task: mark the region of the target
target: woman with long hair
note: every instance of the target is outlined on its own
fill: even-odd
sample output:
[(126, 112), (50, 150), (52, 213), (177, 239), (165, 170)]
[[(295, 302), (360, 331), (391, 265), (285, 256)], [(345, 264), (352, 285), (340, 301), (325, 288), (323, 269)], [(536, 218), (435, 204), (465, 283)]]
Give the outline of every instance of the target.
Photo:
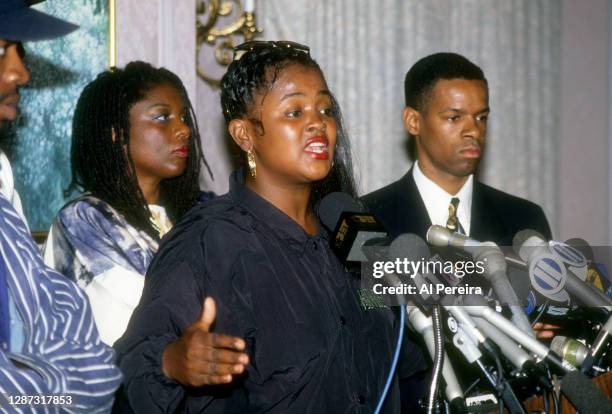
[[(118, 362), (125, 376), (123, 402), (141, 413), (184, 411), (214, 413), (230, 412), (305, 413), (372, 412), (381, 393), (389, 370), (394, 342), (393, 314), (386, 308), (365, 310), (360, 303), (358, 279), (346, 271), (331, 250), (328, 237), (315, 212), (315, 206), (327, 193), (340, 190), (355, 196), (349, 145), (341, 120), (340, 111), (320, 68), (306, 46), (288, 42), (250, 42), (235, 48), (236, 57), (221, 82), (221, 102), (229, 133), (243, 154), (246, 166), (232, 174), (229, 193), (191, 210), (172, 230), (152, 264), (145, 283), (143, 298), (124, 336), (117, 342)], [(215, 322), (213, 330), (244, 338), (250, 364), (213, 379), (202, 375), (202, 361), (209, 352), (199, 337)], [(395, 384), (386, 405), (394, 412), (399, 408), (398, 392)]]
[(199, 188), (200, 164), (207, 165), (200, 146), (200, 138), (193, 109), (181, 80), (173, 72), (142, 62), (131, 62), (123, 69), (111, 69), (102, 73), (83, 90), (76, 107), (73, 120), (71, 159), (74, 186), (86, 192), (62, 208), (52, 226), (45, 254), (47, 263), (78, 283), (88, 294), (102, 339), (111, 345), (123, 332), (141, 294), (145, 273), (157, 249), (161, 237), (199, 200), (210, 198), (210, 193), (202, 193)]

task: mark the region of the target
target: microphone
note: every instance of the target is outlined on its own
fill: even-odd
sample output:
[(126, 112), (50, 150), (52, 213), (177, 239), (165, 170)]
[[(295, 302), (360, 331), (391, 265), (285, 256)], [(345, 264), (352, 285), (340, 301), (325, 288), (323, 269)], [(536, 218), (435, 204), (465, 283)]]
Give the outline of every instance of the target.
[[(425, 316), (423, 312), (415, 306), (408, 306), (406, 310), (410, 322), (412, 326), (423, 338), (432, 360), (434, 359), (435, 347), (435, 343), (433, 331), (433, 325), (431, 317)], [(444, 350), (444, 355), (442, 369), (442, 375), (446, 384), (445, 393), (446, 399), (450, 402), (452, 406), (459, 408), (465, 406), (464, 399), (464, 395), (459, 383), (451, 362)], [(451, 412), (464, 412), (460, 410), (455, 410)]]
[[(503, 252), (507, 265), (508, 278), (510, 283), (511, 288), (515, 291), (515, 295), (520, 299), (521, 305), (525, 305), (523, 311), (527, 314), (531, 314), (535, 309), (537, 304), (541, 302), (539, 295), (556, 302), (565, 303), (569, 302), (569, 295), (564, 291), (554, 294), (534, 288), (527, 277), (529, 269), (526, 263), (517, 256), (512, 253)], [(428, 235), (429, 242), (434, 245), (439, 246), (452, 246), (467, 251), (471, 254), (477, 252), (482, 244), (481, 242), (457, 233), (451, 233), (446, 228), (439, 226), (432, 226)]]
[(561, 381), (561, 391), (575, 407), (580, 413), (599, 414), (607, 414), (612, 412), (612, 402), (589, 380), (577, 371), (573, 371), (565, 375)]
[[(444, 306), (456, 320), (452, 323), (453, 343), (470, 364), (475, 364), (480, 369), (484, 376), (497, 391), (508, 408), (511, 413), (525, 413), (524, 409), (507, 381), (499, 381), (502, 377), (501, 364), (498, 365), (499, 370), (497, 379), (493, 378), (489, 370), (485, 367), (479, 347), (483, 348), (497, 360), (499, 361), (497, 354), (489, 338), (485, 337), (476, 326), (476, 324), (463, 308), (458, 306)], [(467, 408), (474, 408), (470, 406)]]
[[(390, 241), (387, 236), (387, 232), (383, 225), (372, 215), (368, 213), (348, 195), (344, 193), (331, 193), (322, 199), (317, 212), (320, 220), (327, 229), (333, 232), (332, 243), (332, 249), (342, 262), (353, 266), (372, 258), (379, 259), (380, 252), (373, 252), (363, 247), (372, 246), (388, 246)], [(449, 362), (442, 364), (443, 376), (447, 384), (446, 391), (447, 398), (453, 405), (460, 408), (464, 406), (463, 394)], [(385, 272), (384, 282), (393, 287), (401, 287), (402, 283), (395, 273)], [(429, 257), (429, 251), (425, 245), (426, 250), (422, 250), (423, 242), (417, 244), (413, 241), (409, 246), (413, 254)], [(429, 324), (432, 329), (427, 328), (427, 321), (421, 330), (427, 344), (431, 340), (434, 346), (433, 327), (430, 319)], [(412, 303), (404, 294), (400, 294), (400, 299), (408, 303)]]
[[(481, 318), (471, 318), (464, 307), (454, 305), (448, 296), (444, 298), (434, 298), (458, 321), (463, 333), (458, 332), (453, 341), (458, 348), (470, 363), (476, 362), (480, 368), (484, 369), (478, 347), (490, 354), (496, 355), (495, 349), (492, 345), (491, 341), (497, 344), (502, 352), (515, 366), (528, 375), (537, 379), (543, 385), (549, 388), (550, 384), (545, 374), (531, 359), (529, 355), (519, 347), (505, 334), (501, 332), (494, 326)], [(421, 238), (412, 234), (403, 234), (394, 239), (389, 248), (388, 258), (408, 258), (412, 260), (422, 260), (428, 257), (429, 253), (427, 246)], [(433, 357), (433, 346), (434, 342), (430, 318), (428, 331), (423, 325), (418, 325), (419, 321), (416, 315), (420, 310), (409, 310), (409, 319), (416, 329), (431, 345), (429, 350)], [(502, 392), (504, 401), (511, 406), (519, 408), (520, 404), (506, 383)], [(420, 280), (429, 282), (433, 279), (430, 273), (423, 275), (419, 272), (411, 276), (418, 285)], [(458, 335), (464, 334), (471, 339), (461, 339)], [(444, 372), (447, 368), (443, 365), (443, 375), (446, 379)], [(474, 344), (467, 343), (473, 339)], [(424, 265), (423, 269), (428, 269)], [(421, 319), (420, 324), (424, 323)]]
[[(598, 269), (593, 263), (593, 252), (587, 242), (581, 238), (568, 239), (565, 243), (552, 240), (548, 244), (548, 251), (554, 258), (543, 256), (540, 261), (529, 270), (529, 279), (533, 285), (534, 291), (550, 300), (559, 303), (567, 308), (571, 303), (570, 297), (565, 286), (566, 278), (565, 272), (571, 271), (580, 280), (604, 292), (607, 280), (601, 277)], [(546, 249), (542, 249), (543, 254)], [(566, 266), (564, 270), (562, 265)]]
[[(536, 365), (527, 353), (520, 348), (507, 336), (501, 332), (494, 326), (482, 318), (471, 318), (462, 306), (456, 306), (454, 301), (448, 301), (449, 297), (442, 298), (436, 297), (432, 300), (442, 304), (445, 309), (460, 323), (466, 333), (481, 347), (490, 354), (495, 354), (495, 350), (491, 346), (489, 341), (496, 343), (504, 356), (508, 359), (519, 369), (529, 375), (535, 377), (544, 385), (549, 387), (549, 382), (546, 376)], [(427, 257), (428, 248), (421, 238), (412, 234), (403, 234), (394, 239), (389, 249), (389, 258), (396, 258), (406, 257), (416, 259)], [(431, 274), (424, 276), (416, 274), (413, 279), (418, 286), (420, 280), (431, 281)]]
[(491, 242), (481, 242), (460, 234), (451, 232), (444, 227), (437, 225), (432, 225), (427, 232), (427, 241), (434, 246), (443, 247), (451, 246), (461, 249), (471, 254), (475, 260), (479, 261), (485, 264), (485, 270), (484, 275), (487, 281), (491, 284), (496, 296), (502, 304), (507, 304), (512, 312), (512, 320), (521, 330), (529, 335), (534, 336), (531, 326), (527, 317), (519, 305), (519, 301), (516, 294), (509, 281), (507, 274), (506, 258), (497, 245)]
[(594, 261), (594, 253), (592, 248), (587, 241), (581, 238), (576, 237), (568, 239), (565, 243), (570, 246), (571, 246), (581, 253), (586, 259), (589, 263)]
[[(429, 262), (430, 256), (430, 251), (427, 245), (422, 238), (414, 234), (401, 234), (394, 239), (391, 243), (387, 255), (387, 259), (399, 261), (410, 261), (416, 263), (422, 263), (423, 265), (421, 269), (425, 268)], [(422, 271), (415, 271), (409, 275), (410, 283), (416, 287), (417, 295), (412, 295), (418, 298), (421, 302), (431, 304), (439, 303), (440, 299), (440, 295), (430, 289), (422, 289), (423, 286), (428, 284), (437, 286), (440, 282), (433, 273), (421, 270)]]
[(569, 305), (570, 301), (570, 297), (565, 288), (566, 268), (563, 261), (564, 256), (570, 263), (576, 263), (578, 259), (573, 261), (566, 258), (571, 256), (563, 251), (564, 244), (559, 244), (555, 250), (549, 250), (548, 247), (542, 249), (541, 254), (538, 259), (533, 261), (531, 266), (525, 264), (530, 282), (530, 286), (535, 291), (534, 295), (537, 294), (551, 301), (564, 305)]
[(565, 359), (573, 365), (577, 367), (580, 367), (586, 358), (589, 351), (585, 345), (574, 339), (563, 336), (555, 336), (551, 342), (551, 350)]
[(521, 348), (508, 336), (502, 332), (495, 326), (482, 317), (473, 317), (474, 321), (484, 334), (496, 344), (506, 359), (510, 361), (519, 371), (524, 373), (528, 376), (538, 381), (540, 385), (547, 389), (552, 388), (552, 384), (548, 378), (546, 371), (540, 364), (535, 362), (530, 355)]
[(511, 322), (490, 308), (482, 305), (482, 300), (474, 297), (468, 297), (465, 308), (470, 315), (474, 317), (481, 317), (518, 343), (541, 358), (547, 361), (555, 371), (564, 373), (577, 369), (568, 362), (561, 358), (544, 345), (531, 336), (519, 329)]
[(608, 311), (612, 310), (612, 305), (606, 296), (595, 288), (585, 283), (552, 254), (551, 254), (547, 243), (540, 234), (532, 230), (522, 230), (515, 235), (513, 242), (513, 247), (515, 251), (529, 266), (532, 284), (536, 290), (545, 295), (558, 293), (564, 288), (583, 305), (595, 307), (605, 307)]
[[(514, 248), (519, 256), (529, 262), (530, 278), (535, 289), (549, 298), (563, 294), (566, 290), (583, 304), (594, 307), (604, 307), (609, 312), (612, 308), (609, 299), (599, 290), (587, 281), (587, 271), (588, 257), (592, 260), (592, 250), (586, 241), (579, 239), (570, 239), (566, 244), (554, 241), (546, 243), (540, 234), (531, 230), (524, 230), (516, 234), (514, 241)], [(612, 315), (608, 315), (608, 321), (603, 325), (590, 350), (579, 342), (569, 338), (561, 337), (555, 337), (551, 344), (551, 349), (570, 360), (577, 366), (581, 366), (581, 372), (588, 372), (602, 353), (612, 334)], [(576, 275), (577, 269), (583, 269), (581, 276)]]
[(608, 342), (612, 336), (612, 314), (610, 316), (604, 325), (603, 325), (593, 343), (586, 357), (582, 368), (582, 372), (586, 372), (591, 369), (597, 358), (604, 352), (605, 346)]
[[(487, 342), (483, 341), (482, 337), (496, 344), (503, 355), (507, 359), (520, 371), (538, 380), (541, 385), (547, 388), (551, 388), (551, 384), (544, 370), (537, 364), (533, 360), (529, 354), (522, 349), (511, 339), (509, 335), (501, 331), (494, 325), (482, 317), (470, 315), (464, 306), (456, 306), (444, 306), (457, 320), (474, 341), (480, 343), (487, 352), (494, 354), (495, 352)], [(480, 303), (483, 299), (476, 298), (473, 303)], [(477, 331), (472, 330), (475, 323)], [(464, 296), (462, 300), (468, 299)]]
[[(403, 303), (409, 305), (404, 307), (410, 323), (413, 328), (423, 339), (432, 360), (436, 361), (436, 342), (432, 318), (425, 315), (407, 295), (400, 295), (400, 302), (403, 298)], [(408, 260), (417, 261), (429, 258), (430, 254), (429, 249), (424, 241), (419, 237), (413, 234), (404, 234), (397, 237), (392, 243), (384, 259), (389, 260), (398, 260), (402, 257)], [(451, 362), (443, 348), (439, 351), (443, 353), (441, 371), (442, 376), (446, 385), (444, 392), (453, 412), (465, 412), (465, 401), (463, 392), (459, 383)], [(383, 278), (386, 284), (395, 287), (400, 287), (404, 284), (395, 273), (386, 273)], [(366, 248), (363, 253), (371, 260), (372, 250)], [(412, 295), (416, 300), (420, 299), (420, 295)], [(420, 277), (420, 273), (410, 276)]]
[(523, 370), (526, 363), (532, 360), (529, 355), (514, 343), (510, 338), (484, 319), (480, 317), (472, 317), (473, 320), (484, 335), (493, 341), (498, 347), (502, 353), (514, 366), (520, 370)]
[(579, 238), (571, 238), (566, 241), (567, 244), (573, 247), (583, 254), (586, 259), (587, 265), (587, 270), (586, 281), (601, 291), (605, 293), (610, 286), (610, 281), (605, 273), (604, 265), (596, 263), (594, 257), (593, 249), (586, 240)]
[(333, 192), (324, 197), (320, 202), (317, 213), (323, 225), (332, 232), (332, 250), (343, 263), (354, 266), (367, 260), (362, 250), (363, 245), (371, 245), (388, 245), (387, 232), (384, 227), (372, 214), (368, 213), (348, 194), (340, 192)]

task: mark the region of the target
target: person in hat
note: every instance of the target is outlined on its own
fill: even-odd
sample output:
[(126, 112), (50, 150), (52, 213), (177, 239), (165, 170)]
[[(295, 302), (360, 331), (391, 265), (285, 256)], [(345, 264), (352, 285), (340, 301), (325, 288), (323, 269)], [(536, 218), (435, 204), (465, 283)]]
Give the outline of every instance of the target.
[[(41, 2), (32, 0), (1, 0), (0, 5), (0, 146), (2, 150), (7, 150), (9, 135), (6, 129), (10, 122), (15, 121), (19, 114), (19, 87), (23, 86), (28, 83), (30, 76), (23, 62), (25, 51), (22, 44), (23, 41), (35, 41), (52, 39), (70, 33), (79, 27), (29, 7), (30, 4)], [(12, 170), (8, 159), (4, 151), (0, 151), (0, 191), (13, 205), (23, 218), (21, 202), (19, 195), (14, 188)]]
[[(114, 354), (111, 348), (101, 342), (86, 295), (72, 282), (50, 268), (45, 266), (21, 213), (19, 198), (13, 187), (13, 178), (8, 160), (2, 152), (0, 158), (0, 411), (55, 412), (65, 411), (80, 412), (110, 412), (114, 393), (121, 381), (121, 375), (114, 363)], [(77, 26), (32, 9), (25, 0), (1, 0), (0, 5), (0, 137), (4, 142), (6, 135), (6, 126), (18, 117), (19, 89), (29, 81), (29, 73), (23, 62), (24, 50), (21, 42), (50, 39), (73, 32)]]

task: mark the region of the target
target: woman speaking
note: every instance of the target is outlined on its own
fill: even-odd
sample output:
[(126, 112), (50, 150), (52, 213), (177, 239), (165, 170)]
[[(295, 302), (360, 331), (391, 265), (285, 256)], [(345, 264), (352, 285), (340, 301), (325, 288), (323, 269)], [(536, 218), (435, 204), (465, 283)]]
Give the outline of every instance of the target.
[[(172, 230), (149, 269), (142, 299), (123, 338), (116, 344), (119, 364), (125, 376), (124, 395), (135, 412), (161, 412), (252, 413), (311, 413), (373, 412), (386, 381), (397, 336), (392, 312), (386, 308), (364, 310), (359, 300), (359, 281), (346, 271), (330, 249), (327, 233), (322, 229), (313, 207), (329, 192), (342, 191), (355, 195), (348, 142), (342, 127), (340, 112), (318, 64), (311, 58), (308, 48), (293, 42), (249, 42), (236, 48), (236, 56), (222, 80), (221, 102), (229, 133), (244, 155), (247, 167), (232, 174), (229, 193), (191, 210)], [(212, 304), (211, 296), (216, 304), (215, 331), (244, 338), (250, 362), (244, 370), (213, 380), (202, 374), (198, 361), (205, 357), (209, 348), (199, 340), (200, 332), (210, 329)], [(396, 383), (392, 386), (385, 408), (392, 412), (399, 412), (399, 397)]]

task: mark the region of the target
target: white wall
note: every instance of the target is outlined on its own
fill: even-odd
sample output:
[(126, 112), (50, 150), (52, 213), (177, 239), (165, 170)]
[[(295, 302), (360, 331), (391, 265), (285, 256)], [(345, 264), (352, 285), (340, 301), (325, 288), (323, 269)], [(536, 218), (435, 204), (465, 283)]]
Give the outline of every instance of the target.
[(559, 239), (582, 237), (592, 245), (606, 245), (611, 241), (609, 231), (609, 185), (610, 177), (608, 149), (609, 83), (609, 33), (608, 0), (594, 0), (584, 1), (562, 0), (561, 99), (559, 138), (559, 181), (558, 190), (559, 220), (555, 236)]
[[(191, 97), (195, 97), (197, 75), (195, 69), (195, 0), (116, 0), (117, 46), (117, 66), (121, 67), (132, 60), (140, 60), (148, 62), (156, 66), (162, 66), (174, 72), (181, 78)], [(195, 109), (196, 100), (192, 98)]]
[[(612, 245), (612, 220), (610, 217), (612, 209), (612, 52), (609, 52), (608, 57), (608, 85), (609, 89), (608, 100), (609, 115), (608, 120), (608, 175), (607, 179), (608, 181), (608, 208), (607, 212), (609, 233), (608, 234), (608, 246)], [(608, 51), (612, 46), (612, 0), (608, 0), (608, 35), (609, 33), (608, 42)]]

